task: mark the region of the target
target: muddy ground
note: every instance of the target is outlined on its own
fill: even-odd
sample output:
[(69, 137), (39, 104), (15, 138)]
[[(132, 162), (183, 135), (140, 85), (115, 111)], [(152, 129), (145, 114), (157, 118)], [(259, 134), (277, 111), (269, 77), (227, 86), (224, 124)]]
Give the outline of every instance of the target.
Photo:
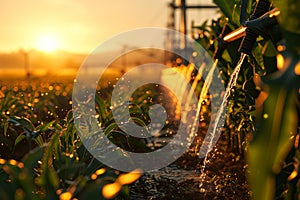
[(196, 154), (194, 147), (169, 166), (159, 170), (152, 172), (145, 173), (136, 183), (130, 186), (131, 199), (138, 200), (168, 200), (172, 199), (207, 200), (246, 200), (250, 198), (250, 194), (246, 177), (247, 166), (245, 160), (245, 156), (239, 153), (234, 153), (228, 149), (227, 141), (219, 140), (214, 150), (209, 154), (207, 163), (203, 172), (200, 171), (203, 169), (204, 158), (200, 159)]

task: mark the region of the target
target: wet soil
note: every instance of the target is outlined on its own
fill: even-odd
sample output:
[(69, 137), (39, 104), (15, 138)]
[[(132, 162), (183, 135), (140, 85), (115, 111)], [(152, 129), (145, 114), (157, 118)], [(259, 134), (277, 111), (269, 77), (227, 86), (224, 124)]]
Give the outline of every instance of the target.
[(205, 166), (205, 169), (201, 172), (203, 166), (204, 158), (200, 159), (197, 155), (194, 147), (169, 166), (159, 170), (145, 173), (136, 183), (130, 186), (130, 199), (139, 200), (144, 200), (148, 199), (155, 200), (183, 199), (196, 200), (245, 200), (250, 199), (250, 194), (246, 177), (247, 167), (244, 156), (239, 153), (235, 153), (227, 148), (228, 146), (225, 141), (220, 140), (213, 151), (208, 156), (208, 161)]

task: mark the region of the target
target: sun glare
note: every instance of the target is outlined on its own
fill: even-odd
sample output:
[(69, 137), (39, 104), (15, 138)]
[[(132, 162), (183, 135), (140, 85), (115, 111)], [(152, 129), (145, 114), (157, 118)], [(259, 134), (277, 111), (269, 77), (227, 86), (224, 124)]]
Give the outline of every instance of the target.
[(40, 50), (44, 51), (48, 51), (48, 52), (56, 50), (58, 46), (57, 47), (58, 43), (58, 42), (56, 38), (52, 36), (48, 35), (47, 35), (40, 37), (37, 42), (37, 48)]

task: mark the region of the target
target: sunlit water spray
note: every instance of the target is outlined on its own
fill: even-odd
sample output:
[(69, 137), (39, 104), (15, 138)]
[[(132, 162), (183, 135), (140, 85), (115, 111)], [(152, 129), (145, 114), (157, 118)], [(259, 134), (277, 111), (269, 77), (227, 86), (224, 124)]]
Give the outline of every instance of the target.
[[(209, 163), (208, 154), (213, 148), (214, 145), (216, 141), (219, 137), (218, 137), (221, 133), (221, 131), (226, 114), (225, 113), (225, 109), (227, 106), (229, 96), (230, 98), (231, 92), (236, 85), (239, 73), (244, 59), (245, 59), (246, 55), (242, 53), (239, 61), (230, 78), (229, 82), (225, 91), (225, 94), (221, 104), (214, 123), (213, 122), (213, 127), (212, 132), (208, 132), (202, 144), (199, 152), (199, 156), (204, 158), (203, 164), (201, 168), (200, 183), (199, 188), (200, 186), (200, 192), (205, 192), (205, 190), (203, 187), (203, 183), (206, 176), (205, 169), (207, 164)], [(209, 79), (210, 78), (208, 74), (207, 79)], [(216, 61), (214, 67), (216, 66), (217, 60)], [(197, 115), (199, 115), (198, 110), (197, 111)], [(203, 88), (202, 90), (206, 89), (207, 88)], [(199, 101), (200, 103), (201, 98), (201, 96)], [(200, 107), (201, 109), (201, 104)]]
[[(196, 87), (202, 76), (204, 68), (205, 68), (206, 63), (202, 63), (202, 64), (199, 69), (197, 73), (197, 74), (194, 79), (190, 90), (187, 97), (187, 101), (185, 102), (187, 102), (185, 106), (185, 110), (188, 111), (191, 109), (190, 105), (192, 97), (195, 91)], [(184, 120), (188, 120), (186, 118), (186, 115), (184, 115)]]
[(185, 95), (186, 91), (186, 87), (189, 82), (191, 78), (191, 74), (194, 68), (194, 65), (192, 64), (187, 65), (189, 66), (183, 66), (179, 69), (181, 73), (185, 78), (186, 79), (182, 79), (180, 83), (179, 83), (177, 88), (179, 89), (179, 94), (183, 95), (180, 97), (183, 97)]
[[(183, 66), (183, 65), (177, 69), (184, 78), (180, 78), (180, 77), (175, 78), (177, 81), (176, 90), (179, 95), (180, 93), (180, 98), (183, 99), (188, 95), (186, 89), (189, 82), (190, 82), (192, 73), (195, 68), (195, 66), (194, 64), (190, 64), (187, 66)], [(191, 104), (192, 95), (194, 94), (193, 91), (194, 91), (192, 86), (189, 92), (191, 92), (192, 91), (189, 101), (187, 98), (186, 102), (187, 102), (184, 110), (182, 114), (182, 120), (185, 124), (187, 121), (187, 114), (191, 109), (190, 102)], [(181, 108), (182, 107), (178, 106), (175, 111), (177, 114), (176, 119), (180, 118), (181, 113)], [(195, 90), (195, 85), (194, 88)]]
[[(203, 104), (203, 103), (207, 96), (208, 90), (211, 84), (213, 78), (214, 72), (218, 62), (218, 59), (216, 59), (212, 67), (208, 73), (203, 86), (200, 93), (199, 100), (197, 106), (196, 115), (192, 126), (190, 135), (195, 135), (197, 131), (196, 129), (198, 120), (199, 120), (201, 108)], [(202, 77), (203, 69), (205, 65), (205, 64), (200, 67), (197, 75), (192, 86), (191, 90), (195, 88), (200, 77)], [(199, 78), (198, 76), (199, 74)]]

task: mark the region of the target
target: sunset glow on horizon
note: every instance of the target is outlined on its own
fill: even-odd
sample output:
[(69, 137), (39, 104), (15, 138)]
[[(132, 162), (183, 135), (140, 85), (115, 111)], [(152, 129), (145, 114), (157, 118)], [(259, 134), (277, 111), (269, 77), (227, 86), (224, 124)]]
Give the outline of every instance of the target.
[[(143, 27), (160, 27), (165, 28), (168, 20), (169, 12), (168, 4), (172, 0), (154, 0), (150, 1), (142, 0), (120, 1), (115, 0), (107, 1), (89, 0), (91, 1), (67, 0), (63, 1), (55, 0), (48, 0), (42, 1), (32, 0), (22, 1), (12, 0), (10, 1), (1, 1), (1, 10), (0, 14), (1, 20), (0, 45), (0, 52), (7, 52), (18, 51), (18, 49), (35, 49), (44, 51), (63, 50), (76, 53), (88, 53), (95, 49), (101, 43), (113, 36), (122, 32)], [(201, 0), (188, 0), (189, 4), (198, 3), (207, 4), (207, 1)], [(204, 15), (196, 14), (195, 17), (201, 20)], [(188, 20), (191, 21), (192, 17)]]
[(55, 38), (55, 36), (48, 35), (44, 35), (40, 37), (37, 42), (37, 49), (40, 50), (44, 51), (49, 52), (56, 50), (59, 48), (59, 43), (57, 38)]

